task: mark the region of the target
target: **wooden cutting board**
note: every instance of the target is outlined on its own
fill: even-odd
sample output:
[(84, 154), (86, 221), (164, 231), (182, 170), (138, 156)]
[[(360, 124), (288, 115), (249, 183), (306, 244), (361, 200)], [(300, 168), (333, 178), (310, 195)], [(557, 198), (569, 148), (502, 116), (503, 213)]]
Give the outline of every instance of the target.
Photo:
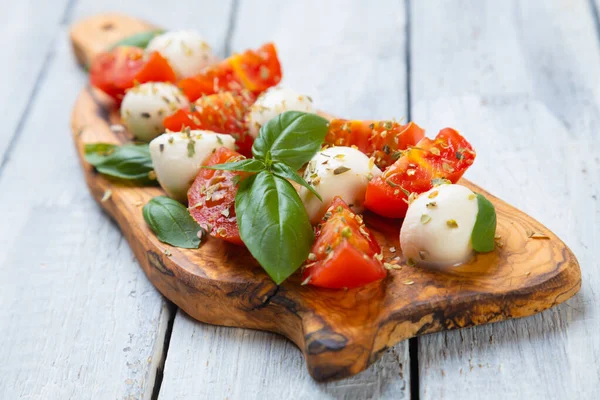
[[(118, 113), (98, 91), (86, 87), (76, 102), (72, 117), (73, 135), (86, 180), (93, 196), (120, 227), (146, 274), (159, 291), (195, 319), (211, 324), (267, 330), (284, 335), (295, 343), (305, 356), (310, 374), (318, 381), (345, 378), (366, 369), (390, 346), (413, 336), (532, 315), (567, 300), (579, 290), (581, 283), (579, 264), (570, 249), (555, 235), (537, 221), (466, 180), (462, 184), (487, 196), (496, 206), (500, 247), (492, 253), (478, 255), (468, 264), (443, 272), (402, 265), (400, 269), (390, 271), (386, 279), (361, 288), (349, 290), (327, 290), (301, 285), (298, 273), (280, 286), (275, 285), (246, 250), (211, 237), (196, 250), (180, 249), (160, 242), (143, 221), (142, 206), (153, 197), (164, 194), (160, 188), (138, 187), (99, 175), (84, 159), (83, 144), (100, 142), (121, 143), (131, 140), (120, 124)], [(75, 54), (82, 65), (88, 65), (93, 56), (118, 40), (135, 33), (152, 29), (152, 25), (123, 15), (107, 14), (83, 20), (72, 27), (71, 38)], [(399, 226), (382, 225), (376, 218), (370, 218), (371, 228), (383, 250), (385, 261), (400, 257), (398, 237)], [(530, 237), (532, 232), (543, 233), (545, 238)]]

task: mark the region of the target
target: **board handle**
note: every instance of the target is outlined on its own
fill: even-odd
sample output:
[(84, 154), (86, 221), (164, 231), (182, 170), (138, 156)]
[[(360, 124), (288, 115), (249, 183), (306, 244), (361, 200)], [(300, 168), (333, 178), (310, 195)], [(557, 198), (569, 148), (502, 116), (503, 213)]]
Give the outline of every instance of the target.
[(104, 51), (116, 42), (134, 34), (156, 29), (156, 26), (133, 17), (115, 13), (110, 13), (93, 16), (82, 20), (73, 25), (70, 31), (70, 38), (75, 56), (79, 64), (83, 66), (88, 66), (93, 58), (98, 54)]

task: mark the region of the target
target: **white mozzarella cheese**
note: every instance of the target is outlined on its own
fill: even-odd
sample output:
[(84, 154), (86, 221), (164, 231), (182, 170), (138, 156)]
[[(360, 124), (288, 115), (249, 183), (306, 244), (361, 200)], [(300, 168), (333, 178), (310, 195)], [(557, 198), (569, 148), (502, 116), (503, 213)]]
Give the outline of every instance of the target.
[(120, 112), (123, 123), (136, 138), (142, 141), (149, 141), (164, 132), (163, 119), (170, 115), (180, 108), (188, 107), (189, 103), (188, 99), (175, 85), (168, 83), (155, 83), (151, 82), (142, 84), (128, 90), (121, 105)]
[(214, 64), (217, 60), (210, 47), (197, 32), (189, 31), (171, 31), (157, 36), (151, 40), (146, 49), (146, 52), (156, 51), (166, 58), (176, 74), (178, 79), (189, 77), (200, 73), (205, 68), (210, 65)]
[(354, 148), (341, 146), (328, 148), (317, 153), (309, 163), (304, 174), (305, 180), (311, 184), (322, 198), (322, 202), (306, 188), (302, 187), (299, 192), (312, 224), (318, 223), (321, 219), (335, 196), (339, 196), (351, 207), (354, 212), (359, 213), (365, 210), (363, 206), (367, 184), (372, 178), (381, 175), (381, 170), (365, 154)]
[(298, 111), (310, 113), (315, 113), (311, 98), (308, 96), (300, 94), (290, 89), (281, 87), (274, 87), (269, 89), (259, 96), (255, 103), (251, 106), (246, 117), (246, 124), (251, 135), (255, 138), (258, 136), (260, 128), (271, 119), (286, 111)]
[(478, 204), (476, 196), (470, 189), (460, 185), (445, 184), (436, 187), (420, 195), (410, 204), (400, 232), (400, 243), (403, 254), (415, 263), (438, 267), (454, 266), (466, 262), (472, 257), (473, 251), (471, 243), (471, 237), (478, 211)]
[(180, 132), (164, 133), (153, 140), (149, 145), (152, 161), (158, 181), (169, 196), (182, 202), (187, 202), (187, 192), (207, 158), (219, 147), (235, 148), (235, 139), (230, 135), (198, 130), (193, 130), (188, 133)]

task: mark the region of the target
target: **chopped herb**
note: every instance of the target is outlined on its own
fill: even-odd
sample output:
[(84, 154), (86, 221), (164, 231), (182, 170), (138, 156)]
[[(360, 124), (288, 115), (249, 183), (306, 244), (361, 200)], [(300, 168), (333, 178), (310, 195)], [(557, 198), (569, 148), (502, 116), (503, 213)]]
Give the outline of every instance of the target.
[(101, 202), (103, 203), (107, 201), (111, 198), (112, 194), (112, 190), (108, 189), (104, 192), (102, 199), (101, 197)]
[(339, 167), (338, 167), (333, 171), (334, 175), (337, 175), (342, 174), (350, 170), (350, 168), (345, 166), (341, 166)]
[(550, 239), (548, 236), (543, 233), (539, 232), (536, 232), (532, 230), (528, 230), (526, 231), (528, 239), (529, 238), (536, 239)]
[(422, 214), (420, 218), (420, 222), (423, 224), (426, 224), (430, 222), (432, 218), (428, 215), (426, 214)]
[(164, 144), (160, 143), (162, 144), (159, 144), (159, 151), (162, 153), (164, 150)]
[(444, 178), (435, 178), (431, 180), (431, 182), (432, 186), (436, 186), (444, 184), (449, 184), (453, 183), (449, 180)]
[(457, 223), (454, 219), (451, 219), (446, 221), (447, 226), (451, 228), (458, 228), (458, 224)]
[(426, 204), (426, 208), (433, 208), (437, 206), (437, 204), (434, 200), (433, 202), (430, 202)]
[(187, 154), (190, 158), (194, 156), (195, 154), (195, 141), (192, 139), (190, 139), (187, 145)]
[(449, 172), (454, 172), (454, 168), (449, 165), (448, 163), (444, 162), (442, 165), (444, 171)]
[(438, 156), (440, 155), (440, 150), (438, 148), (434, 147), (433, 146), (430, 150), (430, 154), (431, 153)]
[(342, 237), (346, 238), (350, 238), (352, 236), (352, 232), (350, 227), (347, 226), (343, 228), (341, 232)]

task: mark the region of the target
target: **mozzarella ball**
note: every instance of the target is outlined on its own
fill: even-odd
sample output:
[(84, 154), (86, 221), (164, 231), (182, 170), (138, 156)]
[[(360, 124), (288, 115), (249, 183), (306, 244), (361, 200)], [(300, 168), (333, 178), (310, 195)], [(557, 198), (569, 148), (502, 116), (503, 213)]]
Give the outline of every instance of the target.
[(251, 106), (246, 117), (246, 124), (251, 134), (255, 139), (258, 135), (261, 127), (273, 118), (286, 111), (298, 111), (310, 113), (315, 113), (311, 98), (305, 95), (301, 95), (293, 90), (281, 87), (272, 87), (259, 96), (255, 103)]
[(404, 256), (416, 263), (436, 267), (443, 267), (454, 266), (466, 262), (472, 257), (473, 251), (471, 240), (472, 233), (478, 213), (478, 202), (475, 194), (469, 189), (461, 185), (445, 184), (433, 188), (427, 192), (421, 194), (410, 204), (400, 232), (400, 244)]
[(187, 202), (187, 192), (207, 158), (219, 147), (235, 148), (235, 139), (229, 134), (219, 134), (209, 131), (193, 130), (188, 133), (182, 132), (175, 132), (165, 133), (156, 138), (150, 143), (149, 147), (153, 165), (159, 183), (169, 196), (181, 202)]
[(120, 112), (123, 123), (136, 138), (142, 141), (149, 141), (164, 132), (163, 119), (181, 108), (189, 107), (189, 102), (186, 96), (182, 94), (178, 87), (170, 83), (155, 83), (151, 82), (142, 84), (128, 90), (121, 105)]
[(210, 47), (197, 32), (189, 31), (171, 31), (157, 36), (150, 41), (146, 49), (146, 53), (156, 51), (166, 58), (176, 74), (178, 79), (184, 78), (199, 74), (205, 68), (210, 65), (214, 64), (217, 60)]
[(354, 212), (359, 213), (365, 210), (363, 206), (367, 184), (372, 178), (380, 175), (381, 171), (371, 159), (357, 149), (343, 146), (328, 148), (317, 153), (309, 163), (304, 174), (304, 179), (315, 188), (316, 192), (323, 198), (322, 202), (312, 193), (304, 187), (299, 190), (299, 194), (304, 204), (312, 224), (317, 224), (322, 218), (335, 196), (340, 196), (350, 207)]

